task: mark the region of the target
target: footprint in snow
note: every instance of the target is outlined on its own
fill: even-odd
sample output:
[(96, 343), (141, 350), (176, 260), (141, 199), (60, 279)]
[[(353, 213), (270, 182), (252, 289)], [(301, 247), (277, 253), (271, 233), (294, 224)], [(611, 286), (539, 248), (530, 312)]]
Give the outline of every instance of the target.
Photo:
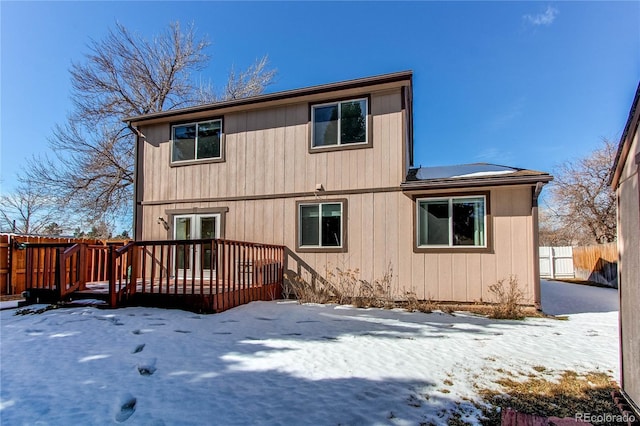
[(234, 323), (239, 321), (236, 320), (231, 319), (227, 320), (221, 321), (221, 323)]
[(178, 330), (173, 330), (178, 333), (182, 333), (187, 334), (192, 332), (187, 330), (182, 330), (176, 329)]
[(167, 324), (163, 323), (151, 323), (148, 325), (153, 326), (163, 326)]
[(119, 423), (125, 422), (127, 420), (134, 414), (136, 407), (137, 399), (130, 394), (125, 394), (121, 399), (121, 401), (118, 406), (117, 412), (115, 416), (115, 420)]
[(273, 319), (272, 318), (260, 317), (256, 317), (257, 320), (268, 321), (273, 321)]
[(142, 352), (145, 346), (145, 344), (140, 344), (136, 346), (136, 348), (131, 352), (135, 354), (136, 353)]
[(297, 333), (293, 332), (295, 333), (288, 333), (282, 334), (285, 336), (301, 336), (301, 333)]
[(155, 368), (156, 359), (154, 358), (149, 361), (149, 362), (138, 364), (137, 369), (140, 375), (145, 376), (149, 376), (154, 374), (157, 369)]
[(213, 332), (214, 335), (229, 335), (233, 333), (230, 332)]
[(301, 321), (297, 321), (295, 322), (299, 324), (304, 323), (315, 323), (319, 321), (311, 320), (299, 320)]
[(136, 329), (132, 331), (132, 334), (137, 335), (138, 335), (142, 334), (141, 330), (137, 329)]

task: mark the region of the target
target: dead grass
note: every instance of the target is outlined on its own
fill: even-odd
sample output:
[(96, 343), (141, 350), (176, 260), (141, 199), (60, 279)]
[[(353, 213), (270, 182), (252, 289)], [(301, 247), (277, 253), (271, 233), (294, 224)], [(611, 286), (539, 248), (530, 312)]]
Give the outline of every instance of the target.
[[(577, 413), (586, 413), (620, 415), (619, 411), (612, 401), (611, 391), (619, 389), (616, 383), (608, 374), (597, 371), (581, 375), (573, 371), (564, 371), (558, 380), (552, 380), (545, 377), (535, 376), (522, 381), (509, 377), (503, 378), (496, 382), (502, 388), (498, 391), (486, 389), (482, 389), (478, 392), (488, 406), (481, 407), (485, 418), (481, 424), (486, 425), (500, 424), (500, 409), (511, 408), (520, 412), (547, 417), (555, 416), (562, 418), (567, 417), (574, 418)], [(547, 371), (541, 366), (536, 366), (535, 371)]]
[(0, 301), (6, 301), (23, 300), (24, 298), (20, 295), (0, 295)]

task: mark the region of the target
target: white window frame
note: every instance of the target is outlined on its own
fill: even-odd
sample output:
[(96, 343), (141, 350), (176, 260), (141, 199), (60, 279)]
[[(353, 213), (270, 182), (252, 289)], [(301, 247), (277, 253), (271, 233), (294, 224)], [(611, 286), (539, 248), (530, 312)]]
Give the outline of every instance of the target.
[[(416, 227), (415, 232), (416, 244), (418, 248), (436, 248), (459, 249), (486, 249), (488, 244), (487, 225), (487, 199), (486, 195), (470, 195), (468, 196), (431, 197), (425, 197), (416, 199)], [(454, 235), (453, 230), (453, 200), (476, 199), (482, 198), (484, 207), (483, 224), (483, 245), (453, 245), (453, 239)], [(448, 233), (449, 240), (447, 245), (441, 244), (420, 244), (421, 217), (420, 212), (420, 204), (425, 201), (448, 201)]]
[[(197, 162), (218, 161), (223, 160), (224, 156), (224, 145), (223, 122), (223, 118), (215, 118), (217, 119), (206, 120), (175, 124), (171, 126), (171, 139), (170, 162), (173, 165)], [(196, 158), (195, 157), (198, 151), (198, 125), (206, 123), (212, 123), (215, 122), (220, 122), (220, 153), (218, 157)], [(195, 124), (196, 128), (194, 155), (193, 159), (181, 160), (173, 161), (173, 155), (175, 139), (175, 128), (186, 126), (190, 126)]]
[[(342, 249), (344, 246), (344, 212), (345, 210), (343, 201), (328, 201), (324, 202), (306, 202), (298, 204), (298, 247), (301, 249)], [(334, 204), (340, 204), (340, 245), (336, 246), (326, 246), (322, 245), (322, 212), (321, 205), (331, 205)], [(302, 233), (302, 217), (301, 215), (303, 206), (317, 206), (319, 215), (318, 226), (319, 245), (302, 245), (303, 238)]]
[[(317, 150), (328, 149), (337, 147), (354, 146), (366, 145), (369, 144), (370, 131), (369, 126), (369, 97), (362, 97), (360, 98), (348, 99), (311, 105), (311, 150)], [(342, 143), (341, 138), (341, 103), (358, 102), (360, 101), (365, 101), (365, 111), (364, 115), (365, 119), (365, 141), (363, 142)], [(334, 145), (323, 145), (315, 146), (315, 109), (332, 105), (338, 105), (337, 134), (337, 143)]]
[[(192, 225), (192, 236), (187, 240), (197, 240), (202, 239), (201, 232), (201, 223), (200, 219), (205, 218), (215, 217), (215, 239), (220, 238), (221, 222), (221, 213), (204, 213), (202, 214), (179, 214), (173, 216), (173, 225), (172, 232), (174, 240), (178, 240), (176, 236), (177, 224), (179, 219), (189, 218)], [(191, 246), (187, 252), (188, 259), (195, 259), (195, 264), (186, 270), (187, 277), (192, 277), (195, 271), (199, 271), (201, 266), (200, 251), (200, 245)], [(173, 253), (173, 271), (176, 271), (177, 253)], [(210, 270), (205, 269), (205, 278), (208, 278), (211, 271), (214, 271), (214, 265), (212, 265)], [(179, 277), (186, 271), (183, 269), (177, 269)], [(194, 257), (193, 253), (194, 248), (196, 252)]]

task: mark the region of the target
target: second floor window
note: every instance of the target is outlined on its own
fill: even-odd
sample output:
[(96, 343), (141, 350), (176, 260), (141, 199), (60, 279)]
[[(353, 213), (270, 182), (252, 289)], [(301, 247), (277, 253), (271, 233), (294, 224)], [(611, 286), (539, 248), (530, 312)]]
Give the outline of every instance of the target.
[(368, 140), (368, 128), (367, 124), (368, 108), (368, 100), (365, 98), (337, 102), (314, 105), (311, 106), (312, 126), (312, 148), (317, 148), (353, 144), (365, 144)]
[(221, 144), (222, 123), (221, 119), (208, 121), (176, 125), (172, 127), (172, 162), (178, 162), (222, 158), (222, 148)]

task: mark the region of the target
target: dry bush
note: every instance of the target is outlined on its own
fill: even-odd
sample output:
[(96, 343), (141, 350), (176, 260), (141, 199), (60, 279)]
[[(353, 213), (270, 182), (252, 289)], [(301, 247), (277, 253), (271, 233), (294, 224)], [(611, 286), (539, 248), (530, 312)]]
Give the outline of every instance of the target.
[(415, 292), (413, 291), (405, 291), (405, 299), (406, 299), (404, 307), (407, 311), (412, 312), (432, 313), (434, 309), (438, 309), (438, 305), (430, 300), (419, 300)]
[(510, 275), (508, 285), (505, 285), (505, 279), (502, 279), (489, 287), (489, 291), (493, 294), (495, 302), (488, 317), (496, 319), (524, 319), (524, 314), (521, 306), (524, 300), (524, 293), (519, 289), (518, 281), (516, 276)]
[(293, 295), (302, 303), (322, 303), (335, 302), (341, 304), (351, 304), (357, 307), (375, 307), (388, 308), (395, 307), (391, 290), (391, 284), (393, 276), (393, 270), (390, 263), (382, 277), (371, 282), (360, 278), (360, 271), (356, 269), (346, 269), (338, 267), (332, 268), (326, 266), (326, 277), (314, 275), (307, 280), (291, 271), (285, 272), (283, 283), (283, 294), (287, 296)]
[(340, 304), (351, 304), (359, 308), (376, 307), (392, 307), (393, 303), (393, 298), (391, 292), (391, 284), (393, 277), (393, 270), (390, 263), (386, 269), (382, 277), (371, 282), (360, 278), (359, 270), (343, 269), (337, 267), (332, 270), (327, 271), (327, 281), (332, 288), (336, 291), (336, 295)]
[(313, 276), (310, 283), (299, 275), (289, 272), (284, 272), (283, 287), (287, 289), (282, 291), (288, 294), (293, 294), (300, 303), (326, 303), (333, 299), (333, 295), (323, 287), (318, 285)]

